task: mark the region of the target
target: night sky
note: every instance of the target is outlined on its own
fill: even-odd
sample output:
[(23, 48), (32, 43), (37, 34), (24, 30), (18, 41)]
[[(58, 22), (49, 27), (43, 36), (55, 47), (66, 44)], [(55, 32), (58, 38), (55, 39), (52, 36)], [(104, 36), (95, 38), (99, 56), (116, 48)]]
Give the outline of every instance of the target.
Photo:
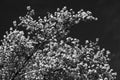
[[(95, 41), (96, 38), (99, 38), (99, 45), (111, 51), (111, 67), (114, 68), (115, 71), (118, 71), (118, 75), (119, 75), (120, 75), (120, 0), (1, 0), (0, 3), (0, 39), (2, 39), (4, 34), (5, 34), (5, 31), (9, 30), (9, 29), (12, 25), (12, 21), (17, 20), (19, 23), (19, 16), (24, 16), (26, 13), (26, 8), (27, 6), (31, 6), (34, 10), (35, 8), (36, 16), (42, 16), (42, 17), (47, 15), (47, 12), (49, 12), (53, 13), (58, 8), (62, 8), (63, 6), (67, 6), (68, 9), (72, 8), (73, 10), (77, 12), (78, 10), (82, 9), (91, 11), (95, 17), (98, 17), (98, 21), (91, 21), (85, 22), (81, 21), (78, 25), (76, 25), (71, 28), (71, 32), (69, 35), (73, 37), (79, 38), (81, 42), (84, 42), (86, 40), (90, 40)], [(120, 80), (120, 77), (118, 76), (118, 79), (116, 80)]]

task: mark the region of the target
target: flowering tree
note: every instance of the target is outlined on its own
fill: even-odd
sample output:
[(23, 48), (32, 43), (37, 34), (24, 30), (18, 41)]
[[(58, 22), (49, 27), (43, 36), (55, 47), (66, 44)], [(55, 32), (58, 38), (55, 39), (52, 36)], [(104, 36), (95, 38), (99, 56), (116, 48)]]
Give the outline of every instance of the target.
[[(42, 19), (41, 17), (38, 17), (38, 20), (34, 20), (33, 17), (35, 15), (34, 10), (29, 7), (28, 5), (27, 10), (28, 10), (27, 14), (23, 17), (19, 17), (21, 22), (17, 24), (17, 22), (13, 21), (14, 26), (13, 28), (11, 27), (9, 32), (6, 32), (6, 35), (4, 35), (4, 39), (0, 41), (3, 43), (0, 47), (0, 80), (115, 80), (116, 78), (116, 73), (111, 69), (109, 64), (108, 64), (110, 51), (103, 49), (105, 48), (101, 49), (100, 46), (96, 43), (98, 43), (98, 39), (94, 42), (86, 40), (86, 41), (85, 45), (80, 45), (79, 40), (79, 39), (74, 38), (67, 36), (69, 32), (69, 28), (75, 24), (77, 24), (82, 20), (97, 20), (97, 18), (93, 17), (91, 12), (87, 11), (81, 10), (76, 13), (71, 9), (69, 10), (68, 11), (66, 7), (64, 7), (60, 10), (58, 7), (57, 11), (53, 13), (55, 14), (50, 13)], [(21, 27), (25, 27), (25, 31), (20, 31)], [(25, 32), (27, 33), (25, 36)]]

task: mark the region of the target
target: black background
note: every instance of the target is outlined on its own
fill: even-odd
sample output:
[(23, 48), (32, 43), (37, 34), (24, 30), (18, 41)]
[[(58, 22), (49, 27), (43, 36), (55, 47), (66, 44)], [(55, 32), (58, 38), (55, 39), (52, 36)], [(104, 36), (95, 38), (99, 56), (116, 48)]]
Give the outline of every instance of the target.
[(101, 47), (104, 47), (112, 52), (110, 58), (112, 59), (110, 63), (112, 68), (116, 71), (118, 72), (118, 76), (117, 80), (120, 80), (120, 76), (119, 78), (120, 72), (120, 1), (118, 0), (1, 0), (0, 3), (0, 39), (3, 39), (3, 35), (5, 34), (5, 31), (9, 30), (9, 29), (12, 25), (12, 21), (16, 20), (19, 22), (18, 16), (24, 16), (26, 13), (26, 6), (28, 6), (30, 5), (34, 10), (35, 8), (36, 16), (42, 16), (42, 17), (47, 15), (47, 12), (51, 12), (53, 13), (58, 8), (62, 8), (63, 6), (67, 6), (68, 9), (72, 8), (76, 12), (81, 9), (88, 10), (92, 12), (94, 16), (98, 17), (98, 21), (94, 21), (82, 22), (77, 25), (76, 25), (71, 28), (71, 32), (69, 35), (73, 37), (79, 38), (81, 42), (84, 42), (86, 40), (90, 40), (95, 41), (96, 37), (100, 39), (99, 44)]

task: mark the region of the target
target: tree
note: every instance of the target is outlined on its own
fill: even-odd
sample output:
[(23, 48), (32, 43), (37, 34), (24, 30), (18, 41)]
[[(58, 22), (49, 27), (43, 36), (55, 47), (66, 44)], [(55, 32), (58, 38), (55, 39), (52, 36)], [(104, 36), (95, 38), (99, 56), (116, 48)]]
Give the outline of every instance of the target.
[[(82, 9), (76, 13), (71, 9), (67, 10), (66, 6), (61, 9), (61, 11), (59, 7), (55, 13), (54, 14), (50, 13), (42, 19), (41, 17), (38, 17), (38, 20), (34, 20), (33, 17), (35, 14), (34, 10), (29, 7), (28, 5), (27, 10), (28, 10), (27, 14), (23, 17), (19, 17), (20, 21), (17, 25), (17, 21), (13, 21), (14, 27), (11, 27), (9, 32), (6, 32), (6, 35), (4, 35), (4, 39), (0, 41), (3, 43), (0, 47), (0, 80), (113, 80), (115, 79), (117, 74), (111, 69), (109, 63), (108, 65), (110, 51), (109, 50), (101, 49), (99, 45), (96, 43), (98, 43), (98, 39), (94, 42), (86, 40), (86, 41), (85, 45), (80, 45), (79, 40), (79, 39), (67, 36), (69, 32), (69, 30), (74, 24), (78, 24), (80, 21), (91, 20), (97, 20), (97, 18), (93, 17), (91, 12), (90, 11), (86, 11), (86, 12)], [(25, 28), (25, 30), (20, 30), (21, 28)]]

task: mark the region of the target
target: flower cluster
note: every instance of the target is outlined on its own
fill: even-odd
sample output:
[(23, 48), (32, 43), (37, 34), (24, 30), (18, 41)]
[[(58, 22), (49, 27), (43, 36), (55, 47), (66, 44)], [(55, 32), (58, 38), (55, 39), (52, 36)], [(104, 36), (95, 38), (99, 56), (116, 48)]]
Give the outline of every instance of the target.
[(11, 33), (6, 32), (7, 34), (8, 35), (4, 35), (4, 39), (2, 40), (0, 41), (2, 41), (2, 45), (0, 47), (0, 65), (2, 66), (0, 72), (0, 76), (1, 74), (5, 76), (1, 76), (4, 78), (2, 79), (9, 80), (12, 75), (14, 75), (11, 73), (15, 73), (16, 69), (17, 71), (19, 67), (23, 65), (23, 64), (27, 57), (28, 58), (30, 56), (30, 52), (33, 48), (34, 50), (34, 44), (36, 44), (35, 42), (29, 39), (29, 36), (27, 39), (24, 35), (24, 32), (23, 31), (15, 30), (14, 31), (11, 27), (10, 32)]
[[(56, 41), (46, 44), (44, 49), (42, 50), (37, 50), (39, 51), (35, 53), (31, 63), (24, 69), (28, 71), (21, 76), (26, 76), (27, 80), (36, 78), (36, 80), (114, 80), (116, 77), (116, 73), (112, 71), (114, 70), (109, 68), (111, 67), (110, 66), (108, 62), (110, 60), (108, 56), (110, 53), (110, 51), (103, 49), (105, 48), (101, 49), (100, 48), (97, 44), (97, 40), (96, 42), (90, 42), (86, 41), (86, 45), (84, 46), (72, 46), (68, 44), (68, 41), (67, 38), (65, 43), (62, 39), (60, 43), (56, 42)], [(74, 40), (70, 42), (69, 43), (74, 43), (76, 39), (70, 38)]]
[[(69, 10), (68, 11), (66, 7), (64, 7), (60, 10), (58, 7), (57, 11), (53, 13), (55, 14), (48, 13), (48, 16), (43, 19), (39, 17), (38, 21), (34, 20), (32, 17), (34, 14), (34, 10), (32, 10), (29, 5), (27, 8), (28, 12), (27, 13), (24, 17), (20, 17), (21, 22), (18, 25), (15, 20), (13, 23), (15, 28), (16, 29), (10, 28), (10, 32), (5, 32), (7, 33), (2, 41), (2, 45), (0, 47), (0, 80), (114, 80), (116, 77), (116, 73), (111, 69), (109, 64), (108, 61), (110, 60), (108, 55), (110, 54), (110, 51), (104, 49), (100, 49), (100, 46), (97, 45), (98, 39), (96, 39), (96, 42), (94, 42), (86, 40), (86, 41), (85, 45), (81, 45), (78, 39), (70, 37), (66, 37), (69, 31), (69, 29), (72, 25), (77, 24), (82, 20), (97, 20), (97, 18), (93, 17), (91, 12), (87, 11), (81, 10), (76, 13), (71, 9)], [(25, 27), (27, 34), (27, 38), (24, 34), (24, 31), (21, 31), (17, 29), (23, 27)]]
[(43, 41), (48, 40), (50, 40), (55, 38), (59, 39), (57, 38), (63, 37), (68, 34), (69, 30), (67, 29), (70, 27), (74, 24), (78, 24), (80, 22), (78, 21), (85, 20), (97, 20), (97, 18), (93, 17), (91, 12), (90, 11), (86, 11), (86, 13), (83, 9), (79, 11), (75, 14), (75, 13), (72, 9), (68, 10), (67, 9), (66, 7), (63, 7), (61, 11), (58, 7), (57, 11), (52, 14), (53, 13), (48, 13), (48, 16), (46, 16), (42, 19), (43, 18), (38, 17), (38, 20), (34, 20), (32, 17), (34, 14), (34, 10), (31, 10), (29, 6), (28, 7), (27, 9), (29, 10), (27, 14), (25, 14), (27, 15), (23, 17), (19, 17), (21, 21), (22, 22), (18, 24), (18, 26), (22, 27), (20, 26), (27, 28), (25, 29), (29, 31), (28, 32), (29, 36), (30, 36), (35, 40), (40, 41), (38, 42), (45, 40)]

